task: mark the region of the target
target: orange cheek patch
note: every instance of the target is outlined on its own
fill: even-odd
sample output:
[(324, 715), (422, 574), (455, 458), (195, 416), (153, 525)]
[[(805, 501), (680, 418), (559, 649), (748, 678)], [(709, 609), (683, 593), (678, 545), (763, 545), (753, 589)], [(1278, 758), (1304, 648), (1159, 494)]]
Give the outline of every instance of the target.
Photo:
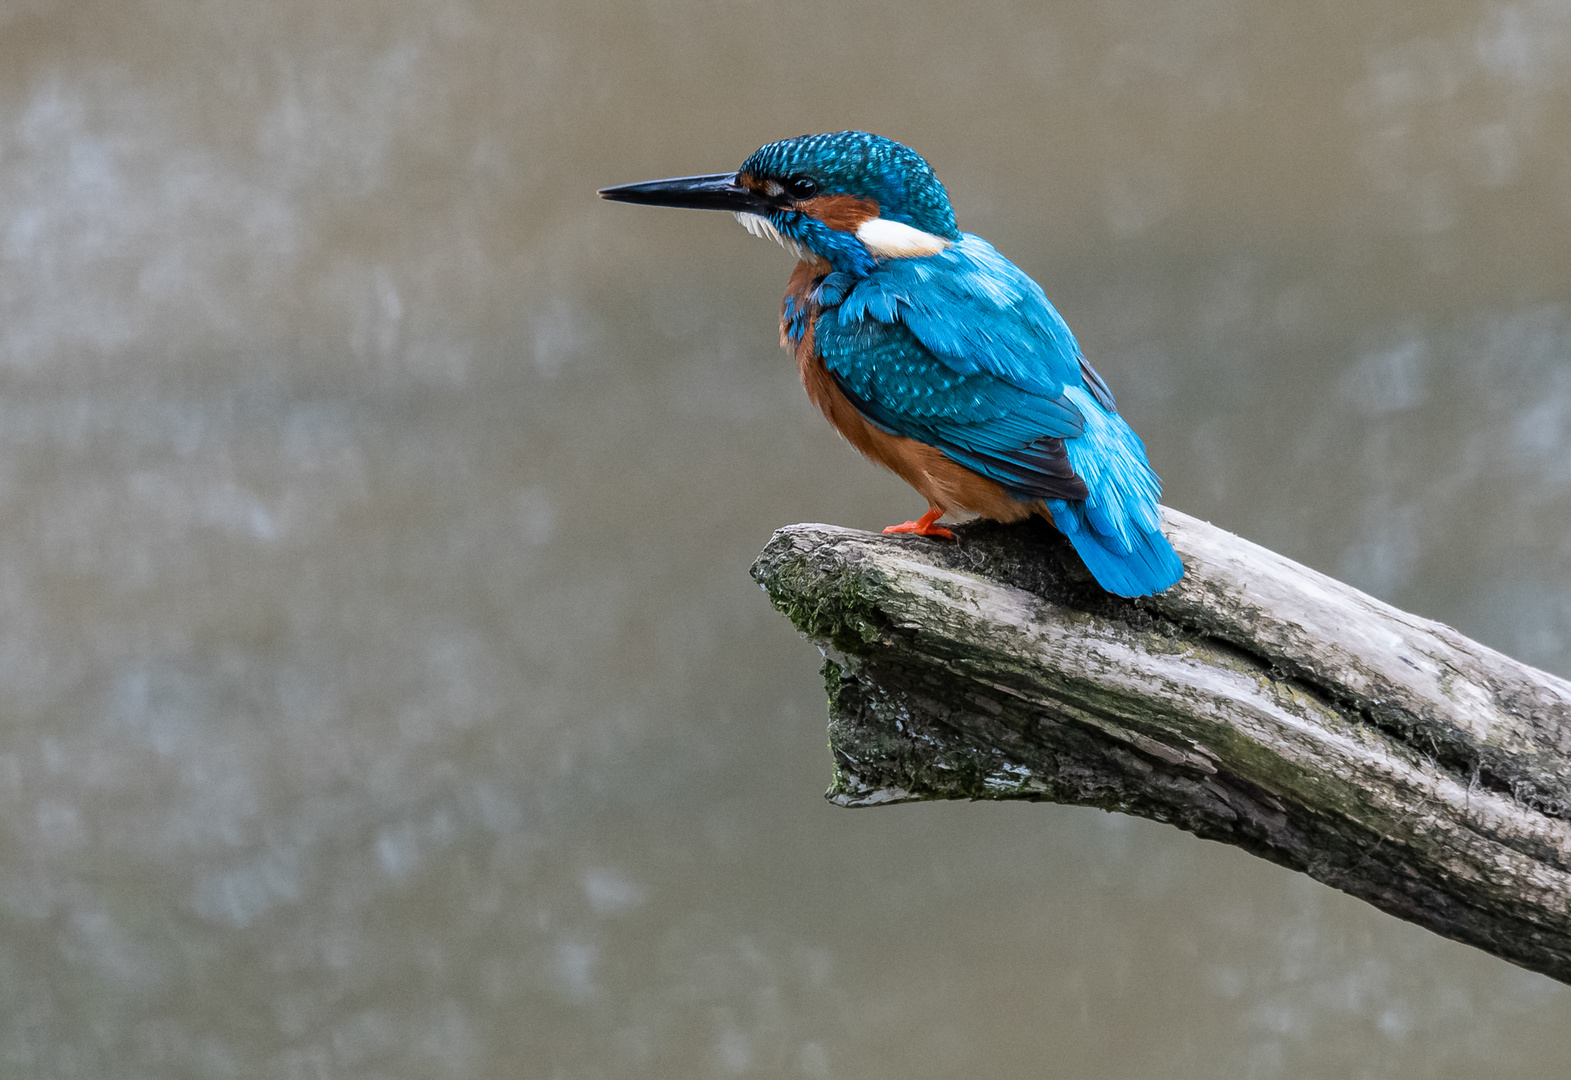
[(815, 197), (795, 204), (794, 208), (822, 222), (829, 227), (838, 231), (853, 232), (864, 222), (879, 217), (881, 209), (876, 201), (859, 199), (853, 196), (841, 194)]

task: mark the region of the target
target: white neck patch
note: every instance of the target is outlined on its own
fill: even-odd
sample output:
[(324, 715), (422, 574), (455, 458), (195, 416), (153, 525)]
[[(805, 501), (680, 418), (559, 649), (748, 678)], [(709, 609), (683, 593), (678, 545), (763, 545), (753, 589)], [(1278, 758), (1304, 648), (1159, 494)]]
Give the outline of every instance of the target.
[(856, 230), (856, 235), (874, 256), (882, 258), (912, 257), (935, 254), (952, 246), (952, 242), (936, 235), (890, 219), (873, 218), (862, 223)]

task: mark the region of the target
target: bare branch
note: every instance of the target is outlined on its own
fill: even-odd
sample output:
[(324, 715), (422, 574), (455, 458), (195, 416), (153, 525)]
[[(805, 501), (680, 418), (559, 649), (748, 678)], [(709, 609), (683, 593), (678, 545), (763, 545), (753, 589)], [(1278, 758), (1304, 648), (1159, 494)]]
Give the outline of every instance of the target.
[(825, 666), (835, 778), (828, 797), (845, 807), (924, 799), (1027, 799), (1096, 806), (1164, 821), (1301, 871), (1410, 921), (1568, 983), (1571, 975), (1571, 685), (1203, 522), (1164, 509), (1166, 530), (1189, 570), (1165, 595), (1129, 602), (1100, 592), (1049, 526), (971, 525), (951, 544), (891, 538), (819, 524), (779, 530), (752, 570), (774, 604), (832, 655)]

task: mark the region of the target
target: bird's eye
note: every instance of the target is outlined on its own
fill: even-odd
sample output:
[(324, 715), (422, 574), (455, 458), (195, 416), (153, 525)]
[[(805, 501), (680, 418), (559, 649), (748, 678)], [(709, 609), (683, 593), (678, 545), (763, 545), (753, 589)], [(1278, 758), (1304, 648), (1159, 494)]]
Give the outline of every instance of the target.
[(818, 192), (818, 184), (812, 177), (799, 174), (786, 181), (785, 188), (792, 198), (798, 200), (804, 200), (812, 197)]

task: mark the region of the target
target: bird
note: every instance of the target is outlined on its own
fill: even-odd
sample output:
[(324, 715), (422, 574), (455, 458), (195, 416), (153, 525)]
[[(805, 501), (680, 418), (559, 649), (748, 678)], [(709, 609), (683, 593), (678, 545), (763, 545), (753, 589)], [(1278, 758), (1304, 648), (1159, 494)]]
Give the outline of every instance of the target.
[(1158, 594), (1182, 578), (1185, 567), (1160, 529), (1161, 481), (1148, 462), (1144, 444), (1118, 412), (1114, 396), (1040, 286), (981, 237), (960, 231), (946, 190), (925, 158), (901, 143), (863, 130), (784, 138), (758, 148), (733, 172), (661, 179), (599, 189), (601, 198), (624, 203), (730, 211), (751, 234), (776, 240), (797, 258), (781, 308), (780, 344), (793, 354), (807, 395), (835, 429), (865, 457), (895, 473), (928, 501), (926, 513), (883, 532), (952, 540), (940, 518), (965, 513), (1006, 523), (1041, 515), (1063, 533), (1100, 587), (1123, 598)]

